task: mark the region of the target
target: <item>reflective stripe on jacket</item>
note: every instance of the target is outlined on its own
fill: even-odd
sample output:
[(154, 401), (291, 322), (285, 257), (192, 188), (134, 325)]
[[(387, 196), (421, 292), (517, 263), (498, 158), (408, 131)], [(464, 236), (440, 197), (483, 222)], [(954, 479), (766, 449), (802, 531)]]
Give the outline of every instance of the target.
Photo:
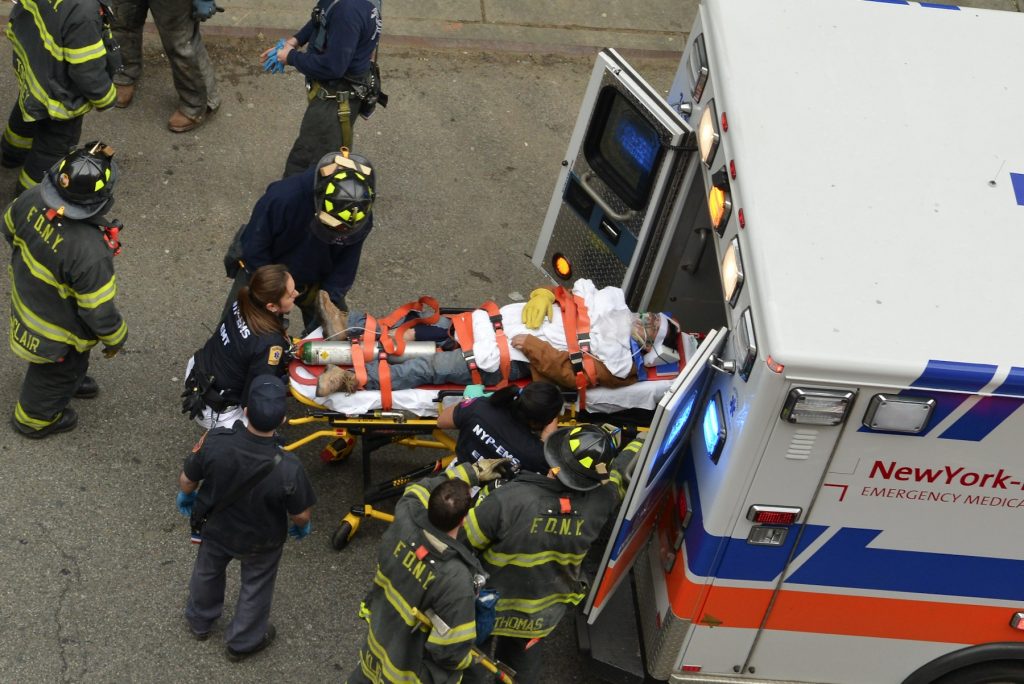
[(11, 43), (15, 73), (19, 83), (19, 106), (26, 121), (45, 119), (68, 120), (81, 116), (93, 108), (104, 109), (114, 105), (116, 90), (111, 78), (116, 66), (116, 56), (110, 54), (114, 44), (105, 8), (96, 0), (21, 0), (12, 8), (5, 32)]
[(127, 326), (114, 302), (117, 290), (112, 251), (105, 243), (99, 229), (94, 224), (56, 217), (51, 220), (46, 216), (47, 208), (41, 197), (41, 185), (26, 191), (4, 211), (2, 233), (13, 249), (8, 270), (11, 290), (10, 345), (13, 352), (22, 359), (35, 363), (59, 361), (71, 347), (78, 351), (86, 351), (101, 341), (107, 346), (123, 345), (127, 335)]

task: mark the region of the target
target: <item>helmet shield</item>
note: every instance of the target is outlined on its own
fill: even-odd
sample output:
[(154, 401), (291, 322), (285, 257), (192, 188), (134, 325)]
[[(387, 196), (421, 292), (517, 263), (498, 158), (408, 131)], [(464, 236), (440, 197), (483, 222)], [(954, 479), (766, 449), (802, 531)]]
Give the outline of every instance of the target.
[(41, 195), (46, 204), (68, 218), (77, 219), (88, 218), (108, 210), (113, 203), (113, 188), (118, 176), (117, 166), (113, 159), (114, 149), (99, 141), (92, 141), (72, 151), (47, 171), (41, 184)]
[(310, 228), (318, 238), (329, 244), (342, 245), (355, 243), (363, 238), (372, 225), (372, 208), (375, 197), (375, 175), (372, 167), (363, 157), (342, 152), (325, 155), (317, 165), (314, 181), (315, 216)]
[(556, 476), (563, 484), (575, 490), (586, 491), (597, 487), (609, 477), (607, 464), (615, 457), (616, 449), (612, 436), (603, 429), (595, 425), (584, 424), (574, 427), (556, 430), (545, 443), (544, 450), (545, 459), (550, 467), (558, 469)]

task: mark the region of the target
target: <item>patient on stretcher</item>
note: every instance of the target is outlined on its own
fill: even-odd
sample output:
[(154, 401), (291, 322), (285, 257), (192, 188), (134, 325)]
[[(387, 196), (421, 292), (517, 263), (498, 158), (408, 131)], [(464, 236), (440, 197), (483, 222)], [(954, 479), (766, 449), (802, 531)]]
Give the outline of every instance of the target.
[[(676, 376), (696, 342), (692, 336), (681, 332), (677, 322), (664, 313), (632, 313), (627, 306), (621, 289), (614, 287), (596, 288), (590, 280), (579, 279), (570, 291), (557, 288), (535, 290), (528, 303), (516, 303), (497, 308), (492, 302), (471, 312), (418, 325), (410, 323), (411, 317), (406, 315), (400, 333), (403, 340), (435, 341), (441, 350), (388, 363), (382, 375), (379, 358), (368, 352), (355, 370), (330, 364), (318, 380), (316, 396), (324, 397), (336, 392), (352, 393), (358, 389), (381, 390), (382, 382), (395, 390), (442, 384), (498, 384), (524, 378), (549, 381), (569, 390), (590, 386), (621, 387), (643, 380)], [(342, 313), (324, 296), (318, 301), (327, 339), (363, 339), (371, 345), (376, 335), (365, 335), (367, 315), (360, 312)], [(363, 356), (354, 346), (352, 356)]]

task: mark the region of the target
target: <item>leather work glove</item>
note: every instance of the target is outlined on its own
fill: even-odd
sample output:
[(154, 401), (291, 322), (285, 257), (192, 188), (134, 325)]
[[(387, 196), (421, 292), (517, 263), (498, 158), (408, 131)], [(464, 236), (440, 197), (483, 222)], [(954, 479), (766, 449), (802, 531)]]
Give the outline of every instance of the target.
[(190, 517), (192, 513), (194, 503), (198, 493), (194, 491), (189, 493), (182, 491), (178, 491), (176, 498), (176, 504), (179, 511), (184, 517)]
[(192, 18), (197, 21), (204, 22), (214, 16), (215, 13), (224, 12), (223, 8), (217, 6), (215, 0), (192, 0)]
[(119, 345), (117, 346), (108, 346), (103, 348), (102, 352), (105, 358), (110, 359), (116, 356), (122, 349), (124, 345)]
[(268, 73), (284, 73), (285, 69), (285, 64), (277, 59), (277, 55), (280, 50), (284, 48), (286, 40), (282, 38), (278, 40), (274, 47), (268, 50), (268, 55), (263, 64), (263, 70)]
[(544, 288), (537, 288), (531, 294), (529, 300), (522, 310), (522, 322), (529, 328), (535, 330), (539, 328), (545, 319), (553, 320), (553, 304), (556, 298), (554, 294), (551, 290)]
[(495, 458), (491, 459), (481, 459), (473, 463), (472, 467), (477, 476), (479, 484), (493, 481), (499, 479), (510, 479), (514, 474), (514, 468), (513, 464), (509, 459), (503, 458)]
[(311, 521), (309, 521), (301, 527), (296, 524), (291, 524), (287, 533), (297, 541), (300, 541), (306, 537), (311, 533), (312, 527)]

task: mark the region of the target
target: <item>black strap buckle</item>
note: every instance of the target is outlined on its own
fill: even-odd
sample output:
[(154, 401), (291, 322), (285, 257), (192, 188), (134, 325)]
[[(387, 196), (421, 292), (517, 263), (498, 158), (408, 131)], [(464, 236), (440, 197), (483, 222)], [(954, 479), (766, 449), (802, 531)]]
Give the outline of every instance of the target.
[(579, 373), (583, 371), (583, 356), (582, 352), (578, 351), (576, 352), (570, 352), (569, 355), (570, 362), (574, 372)]

